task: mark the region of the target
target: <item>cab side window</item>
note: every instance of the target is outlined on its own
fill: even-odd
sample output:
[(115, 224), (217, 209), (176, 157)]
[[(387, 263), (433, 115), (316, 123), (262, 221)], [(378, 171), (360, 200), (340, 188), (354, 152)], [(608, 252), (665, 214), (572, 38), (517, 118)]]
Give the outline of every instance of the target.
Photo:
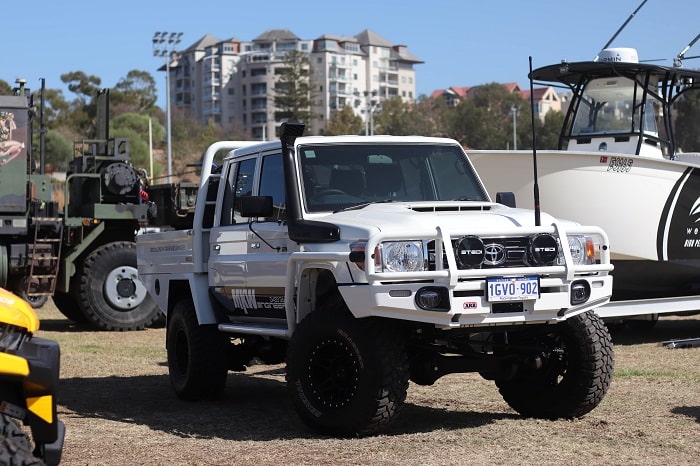
[(260, 221), (282, 221), (286, 220), (286, 209), (285, 186), (284, 174), (281, 153), (274, 153), (276, 154), (267, 155), (262, 158), (262, 162), (259, 193), (260, 196), (272, 196), (273, 200), (273, 215)]
[(240, 215), (240, 197), (252, 195), (253, 184), (256, 162), (257, 158), (250, 158), (230, 165), (226, 181), (226, 190), (224, 195), (220, 225), (228, 225), (248, 221)]

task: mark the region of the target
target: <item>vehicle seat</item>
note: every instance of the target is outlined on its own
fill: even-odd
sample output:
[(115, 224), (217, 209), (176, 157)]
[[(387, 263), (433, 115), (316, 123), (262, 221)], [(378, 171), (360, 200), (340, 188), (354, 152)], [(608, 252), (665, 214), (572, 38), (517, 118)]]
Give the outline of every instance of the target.
[(367, 172), (367, 190), (369, 195), (383, 199), (392, 199), (398, 197), (403, 188), (403, 181), (400, 169), (397, 165), (389, 164), (376, 164), (370, 166)]
[(363, 171), (358, 169), (336, 169), (331, 172), (328, 189), (337, 189), (354, 196), (361, 196), (365, 190), (365, 177)]

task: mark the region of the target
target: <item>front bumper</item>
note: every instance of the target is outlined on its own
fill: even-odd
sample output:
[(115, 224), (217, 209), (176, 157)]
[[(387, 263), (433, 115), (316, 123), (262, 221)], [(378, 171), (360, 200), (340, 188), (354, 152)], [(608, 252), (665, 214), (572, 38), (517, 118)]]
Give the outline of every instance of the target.
[(6, 374), (0, 368), (0, 413), (19, 419), (31, 429), (33, 439), (46, 464), (59, 464), (64, 441), (65, 429), (63, 423), (57, 419), (56, 395), (59, 378), (60, 364), (60, 348), (58, 342), (33, 336), (31, 340), (25, 341), (15, 354), (2, 354), (9, 358), (22, 358), (26, 360), (29, 368), (29, 374), (22, 376), (15, 373)]
[(485, 280), (472, 280), (459, 283), (455, 286), (432, 284), (444, 287), (450, 303), (445, 309), (426, 310), (419, 307), (416, 302), (416, 294), (426, 283), (403, 283), (399, 282), (366, 284), (349, 284), (338, 286), (345, 302), (356, 317), (378, 316), (431, 324), (445, 328), (473, 327), (474, 328), (501, 325), (555, 323), (608, 303), (612, 292), (612, 275), (577, 277), (573, 281), (587, 281), (590, 287), (591, 295), (583, 304), (571, 305), (571, 282), (557, 278), (541, 278), (541, 293), (539, 299), (512, 303), (510, 307), (488, 301), (485, 290)]

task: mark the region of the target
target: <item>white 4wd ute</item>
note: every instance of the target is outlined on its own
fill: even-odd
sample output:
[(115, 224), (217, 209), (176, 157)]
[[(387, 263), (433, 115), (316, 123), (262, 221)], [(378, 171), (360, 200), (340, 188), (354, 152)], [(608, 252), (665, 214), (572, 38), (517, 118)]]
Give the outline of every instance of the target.
[(542, 213), (542, 226), (536, 226), (534, 213), (492, 202), (462, 148), (455, 140), (440, 138), (377, 136), (302, 137), (303, 124), (282, 124), (281, 140), (232, 150), (212, 172), (213, 154), (229, 146), (223, 141), (206, 150), (192, 229), (139, 235), (137, 242), (138, 274), (167, 317), (167, 353), (171, 383), (180, 399), (214, 398), (223, 392), (228, 370), (242, 370), (252, 361), (276, 364), (286, 361), (286, 381), (297, 412), (308, 425), (320, 432), (339, 436), (375, 434), (388, 427), (401, 409), (410, 382), (429, 385), (447, 373), (476, 372), (495, 382), (507, 403), (522, 415), (554, 419), (580, 416), (597, 407), (610, 385), (613, 369), (613, 347), (607, 329), (592, 310), (610, 300), (612, 285), (608, 240), (602, 229), (557, 220)]

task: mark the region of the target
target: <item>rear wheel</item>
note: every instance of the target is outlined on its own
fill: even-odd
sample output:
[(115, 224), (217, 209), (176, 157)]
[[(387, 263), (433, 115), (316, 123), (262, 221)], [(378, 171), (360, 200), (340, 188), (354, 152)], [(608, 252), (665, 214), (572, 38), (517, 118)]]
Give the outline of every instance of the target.
[(345, 436), (376, 434), (387, 428), (399, 413), (407, 394), (409, 373), (407, 356), (402, 337), (390, 327), (375, 319), (355, 319), (343, 306), (328, 310), (319, 310), (309, 315), (299, 324), (290, 341), (287, 358), (287, 384), (296, 410), (305, 423), (315, 430), (325, 434)]
[(36, 286), (31, 285), (28, 278), (26, 277), (14, 281), (13, 292), (29, 303), (32, 308), (37, 309), (42, 307), (48, 301), (48, 295), (29, 295), (28, 290), (33, 293), (33, 292), (38, 291)]
[(85, 260), (80, 275), (79, 296), (81, 311), (91, 323), (104, 330), (133, 330), (142, 329), (156, 321), (161, 313), (154, 300), (149, 296), (145, 287), (138, 277), (136, 266), (136, 251), (134, 242), (125, 241), (105, 244), (94, 250)]
[(524, 416), (549, 419), (580, 417), (594, 409), (602, 400), (610, 386), (614, 367), (613, 347), (610, 335), (603, 321), (592, 311), (570, 318), (565, 322), (552, 327), (508, 333), (509, 345), (533, 350), (532, 356), (539, 361), (539, 368), (521, 368), (514, 378), (507, 380), (496, 380), (496, 384), (505, 401), (515, 410)]
[(168, 318), (166, 342), (169, 373), (171, 384), (178, 397), (185, 400), (212, 399), (220, 397), (225, 389), (226, 379), (228, 371), (227, 364), (228, 344), (226, 336), (218, 331), (217, 325), (199, 325), (197, 319), (193, 303), (187, 299), (177, 303)]

